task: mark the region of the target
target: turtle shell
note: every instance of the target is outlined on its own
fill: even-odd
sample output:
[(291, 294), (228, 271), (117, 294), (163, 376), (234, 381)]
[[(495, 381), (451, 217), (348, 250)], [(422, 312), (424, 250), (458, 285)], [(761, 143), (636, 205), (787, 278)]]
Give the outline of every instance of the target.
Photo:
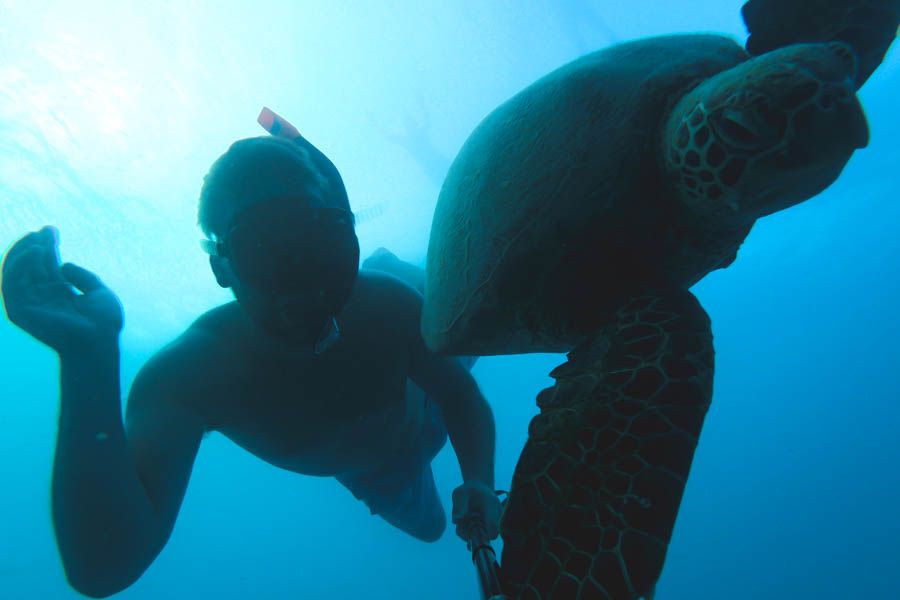
[(660, 167), (660, 133), (665, 116), (681, 96), (701, 82), (748, 59), (746, 52), (731, 38), (713, 35), (679, 35), (644, 39), (611, 47), (585, 56), (545, 76), (494, 110), (470, 135), (452, 165), (441, 190), (434, 217), (428, 251), (422, 333), (432, 350), (480, 355), (566, 351), (596, 326), (600, 315), (636, 289), (661, 285), (670, 268), (662, 268), (665, 256), (678, 253), (679, 238), (672, 229), (678, 218), (673, 192)]

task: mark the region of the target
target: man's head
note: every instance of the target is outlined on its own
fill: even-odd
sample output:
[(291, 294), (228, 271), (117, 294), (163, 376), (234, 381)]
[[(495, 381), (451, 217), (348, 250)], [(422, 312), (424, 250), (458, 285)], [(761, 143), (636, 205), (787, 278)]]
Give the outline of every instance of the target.
[(302, 138), (291, 142), (270, 136), (240, 140), (215, 162), (205, 178), (200, 198), (199, 224), (210, 240), (204, 246), (211, 254), (210, 263), (219, 284), (232, 289), (236, 298), (254, 322), (273, 335), (298, 345), (315, 344), (349, 297), (358, 268), (359, 250), (345, 189), (337, 169), (322, 153)]
[(237, 212), (259, 201), (278, 197), (303, 196), (310, 205), (350, 210), (347, 194), (338, 171), (328, 158), (303, 138), (293, 141), (271, 136), (263, 136), (239, 140), (214, 162), (204, 180), (200, 195), (199, 214), (199, 225), (207, 236), (221, 237), (225, 234), (231, 220)]

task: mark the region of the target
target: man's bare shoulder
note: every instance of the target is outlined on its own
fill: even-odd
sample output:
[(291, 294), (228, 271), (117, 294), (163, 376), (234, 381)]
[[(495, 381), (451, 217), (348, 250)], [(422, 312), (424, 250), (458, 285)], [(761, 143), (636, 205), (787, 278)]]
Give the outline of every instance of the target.
[(176, 369), (180, 366), (184, 370), (191, 370), (202, 365), (204, 362), (217, 360), (222, 347), (222, 340), (237, 328), (238, 308), (234, 302), (211, 309), (199, 317), (178, 336), (158, 351), (152, 359)]
[(181, 334), (161, 348), (146, 362), (137, 375), (133, 388), (137, 388), (137, 392), (153, 391), (152, 396), (164, 396), (173, 401), (195, 405), (203, 399), (222, 373), (233, 373), (226, 365), (228, 359), (228, 345), (223, 343), (238, 328), (239, 308), (235, 305), (227, 304), (208, 311), (197, 319)]

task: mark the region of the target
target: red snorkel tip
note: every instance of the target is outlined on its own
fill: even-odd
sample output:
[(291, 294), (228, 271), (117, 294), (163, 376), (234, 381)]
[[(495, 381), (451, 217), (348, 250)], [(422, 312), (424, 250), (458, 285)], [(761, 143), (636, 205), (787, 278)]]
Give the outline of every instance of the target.
[(263, 107), (256, 121), (267, 131), (274, 136), (292, 140), (301, 137), (299, 131), (287, 121), (275, 113), (267, 107)]

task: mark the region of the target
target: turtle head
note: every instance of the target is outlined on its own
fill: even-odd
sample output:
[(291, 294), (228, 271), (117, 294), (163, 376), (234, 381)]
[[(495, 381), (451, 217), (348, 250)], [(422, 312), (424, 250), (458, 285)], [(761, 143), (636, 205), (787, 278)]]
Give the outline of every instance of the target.
[(793, 45), (745, 62), (702, 83), (683, 98), (668, 117), (663, 134), (665, 166), (680, 200), (697, 216), (730, 222), (746, 223), (814, 197), (836, 180), (854, 151), (868, 144), (867, 122), (855, 94), (856, 58), (848, 46), (838, 43)]

